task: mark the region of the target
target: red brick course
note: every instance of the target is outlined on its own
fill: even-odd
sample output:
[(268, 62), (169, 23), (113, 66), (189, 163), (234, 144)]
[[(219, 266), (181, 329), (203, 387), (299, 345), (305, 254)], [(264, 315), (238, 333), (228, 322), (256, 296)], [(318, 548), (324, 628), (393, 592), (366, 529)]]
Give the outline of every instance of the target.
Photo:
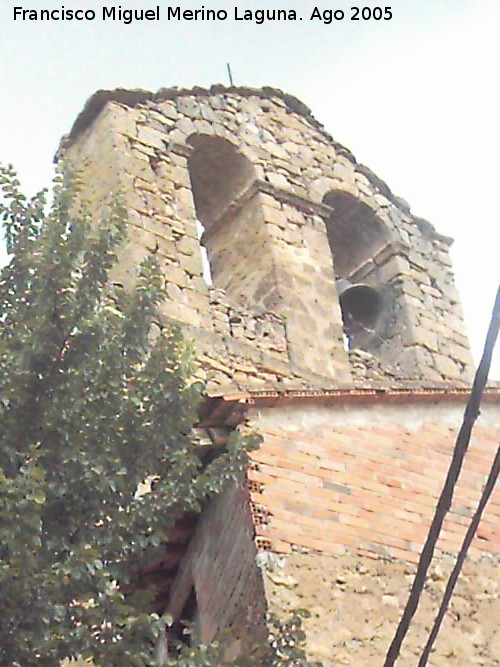
[(201, 516), (171, 592), (169, 610), (177, 620), (191, 589), (195, 589), (199, 612), (201, 637), (205, 643), (217, 639), (226, 644), (229, 631), (231, 642), (237, 642), (242, 651), (246, 645), (251, 646), (257, 635), (264, 631), (265, 599), (262, 577), (256, 563), (257, 550), (254, 539), (255, 533), (247, 491), (244, 485), (229, 485), (223, 493), (212, 501)]
[[(383, 555), (415, 562), (426, 537), (435, 505), (445, 479), (458, 430), (439, 424), (439, 412), (434, 413), (430, 407), (428, 422), (412, 430), (398, 423), (381, 426), (367, 422), (359, 426), (341, 425), (333, 415), (330, 421), (322, 420), (311, 428), (291, 431), (289, 417), (281, 431), (275, 425), (266, 430), (265, 422), (256, 424), (264, 439), (262, 447), (251, 455), (259, 470), (249, 470), (249, 479), (260, 482), (258, 494), (252, 494), (252, 500), (268, 510), (267, 525), (257, 527), (257, 534), (269, 539), (274, 551), (286, 552), (297, 546), (325, 553), (340, 553), (354, 550), (361, 554)], [(457, 553), (478, 501), (500, 437), (500, 429), (478, 426), (475, 430), (455, 494), (452, 508), (446, 519), (438, 545), (440, 552)], [(500, 491), (497, 487), (483, 517), (481, 526), (470, 550), (471, 557), (484, 553), (500, 553)]]

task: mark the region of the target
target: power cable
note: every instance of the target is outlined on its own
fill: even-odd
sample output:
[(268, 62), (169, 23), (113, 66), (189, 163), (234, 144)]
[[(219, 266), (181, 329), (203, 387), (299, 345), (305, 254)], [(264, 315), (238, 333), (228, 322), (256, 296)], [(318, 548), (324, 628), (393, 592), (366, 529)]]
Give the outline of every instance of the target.
[(466, 558), (468, 550), (477, 530), (485, 507), (494, 489), (500, 473), (500, 447), (498, 447), (497, 452), (479, 503), (475, 513), (465, 536), (455, 564), (448, 580), (441, 604), (430, 634), (419, 661), (417, 667), (425, 667), (444, 618), (451, 598), (461, 570)]
[(412, 619), (416, 612), (427, 574), (435, 549), (445, 517), (451, 506), (455, 487), (462, 468), (464, 459), (470, 440), (473, 426), (479, 414), (480, 403), (488, 377), (493, 353), (500, 326), (500, 286), (499, 286), (487, 335), (483, 354), (475, 376), (462, 424), (458, 434), (451, 462), (442, 492), (438, 501), (426, 541), (422, 550), (409, 597), (401, 619), (387, 653), (383, 667), (393, 667), (400, 653), (402, 643), (408, 631)]

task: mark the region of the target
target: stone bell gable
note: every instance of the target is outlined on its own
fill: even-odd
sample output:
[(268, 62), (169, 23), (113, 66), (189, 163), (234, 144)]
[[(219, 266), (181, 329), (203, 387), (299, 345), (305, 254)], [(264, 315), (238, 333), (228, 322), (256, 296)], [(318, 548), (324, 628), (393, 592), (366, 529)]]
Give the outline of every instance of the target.
[[(191, 622), (199, 641), (219, 640), (226, 657), (250, 652), (265, 634), (266, 610), (285, 615), (294, 608), (308, 607), (313, 616), (305, 623), (308, 656), (326, 667), (380, 665), (402, 610), (449, 463), (468, 394), (472, 363), (449, 255), (450, 239), (439, 234), (430, 223), (413, 215), (408, 204), (324, 130), (301, 101), (277, 89), (213, 88), (99, 91), (91, 97), (58, 151), (81, 170), (82, 195), (89, 202), (97, 225), (118, 194), (125, 205), (129, 239), (120, 254), (116, 280), (132, 285), (140, 262), (153, 250), (165, 276), (167, 297), (159, 308), (163, 324), (177, 323), (195, 348), (199, 374), (206, 382), (208, 396), (201, 407), (198, 435), (207, 452), (224, 446), (232, 430), (248, 428), (263, 436), (240, 483), (229, 485), (196, 516), (183, 516), (141, 576), (159, 587), (158, 611), (169, 610), (175, 621), (172, 632), (178, 633), (183, 619)], [(497, 489), (492, 497), (470, 550), (471, 559), (430, 662), (431, 667), (495, 666), (500, 652), (497, 629), (500, 540), (500, 497)], [(415, 667), (445, 582), (477, 504), (500, 437), (500, 389), (490, 387), (437, 548), (422, 606), (398, 667)]]
[[(161, 310), (165, 319), (180, 322), (197, 342), (200, 360), (213, 390), (253, 386), (321, 386), (373, 382), (460, 383), (470, 378), (471, 361), (458, 294), (454, 288), (449, 253), (450, 240), (436, 232), (430, 223), (414, 216), (405, 202), (391, 193), (386, 184), (330, 137), (300, 101), (277, 90), (214, 87), (209, 90), (163, 89), (154, 94), (143, 91), (100, 91), (90, 99), (63, 145), (63, 153), (85, 169), (90, 199), (99, 207), (114, 193), (123, 193), (128, 213), (129, 243), (121, 262), (124, 279), (132, 279), (139, 259), (154, 248), (164, 270), (170, 297)], [(204, 277), (203, 252), (210, 266), (211, 281)]]

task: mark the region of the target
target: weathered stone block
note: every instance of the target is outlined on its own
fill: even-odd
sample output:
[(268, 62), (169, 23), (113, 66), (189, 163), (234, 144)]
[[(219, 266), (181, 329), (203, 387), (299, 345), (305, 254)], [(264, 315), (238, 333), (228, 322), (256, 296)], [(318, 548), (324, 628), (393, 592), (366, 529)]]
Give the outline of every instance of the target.
[(159, 150), (165, 150), (165, 144), (166, 134), (160, 131), (149, 126), (141, 126), (143, 125), (137, 127), (137, 137), (140, 142), (150, 147), (155, 148)]
[(440, 354), (434, 353), (433, 358), (436, 368), (445, 378), (452, 379), (460, 379), (462, 376), (462, 371), (458, 364), (451, 359), (447, 356)]
[(425, 348), (433, 352), (438, 351), (439, 346), (437, 334), (424, 328), (421, 326), (408, 326), (403, 329), (402, 336), (402, 341), (405, 346), (417, 345)]
[(383, 284), (387, 284), (393, 281), (397, 277), (410, 275), (410, 268), (408, 260), (404, 256), (398, 255), (394, 255), (383, 264), (378, 267), (377, 274), (378, 280)]

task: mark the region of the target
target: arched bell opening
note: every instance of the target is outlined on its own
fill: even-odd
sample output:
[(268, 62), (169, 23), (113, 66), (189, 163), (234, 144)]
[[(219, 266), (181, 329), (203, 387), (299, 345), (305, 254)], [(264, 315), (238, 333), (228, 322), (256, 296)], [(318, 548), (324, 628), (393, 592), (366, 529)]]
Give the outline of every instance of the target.
[(360, 348), (374, 353), (387, 342), (391, 310), (390, 290), (379, 283), (376, 265), (373, 260), (392, 241), (392, 234), (372, 208), (352, 195), (342, 191), (331, 191), (325, 195), (323, 202), (333, 209), (326, 221), (328, 240), (332, 254), (337, 281), (337, 289), (342, 315), (346, 348), (351, 349)]
[(226, 290), (228, 294), (241, 301), (248, 291), (248, 273), (247, 266), (251, 244), (249, 240), (254, 225), (255, 211), (251, 200), (244, 196), (256, 178), (255, 169), (248, 159), (238, 151), (230, 141), (221, 137), (202, 134), (193, 134), (187, 141), (194, 149), (188, 160), (188, 167), (197, 219), (197, 229), (201, 247), (205, 279), (207, 283)]

